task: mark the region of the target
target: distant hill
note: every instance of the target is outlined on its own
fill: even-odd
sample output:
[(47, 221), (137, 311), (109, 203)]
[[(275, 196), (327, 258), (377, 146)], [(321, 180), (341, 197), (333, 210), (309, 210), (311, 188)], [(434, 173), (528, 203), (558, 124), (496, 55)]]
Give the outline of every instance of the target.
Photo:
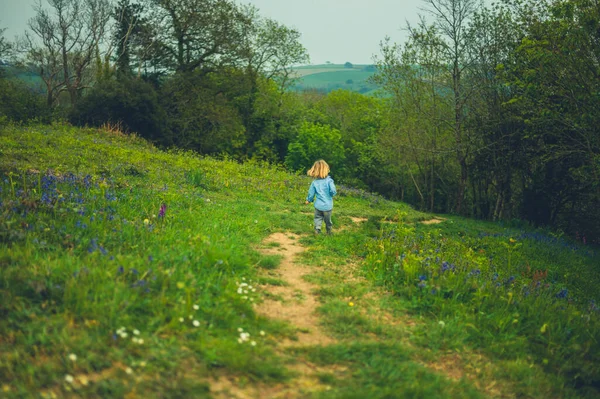
[(355, 64), (347, 66), (343, 64), (321, 64), (295, 67), (294, 71), (298, 80), (293, 87), (293, 91), (298, 91), (315, 90), (320, 92), (327, 93), (337, 89), (345, 89), (365, 94), (372, 94), (379, 88), (367, 80), (376, 72), (375, 65), (361, 65)]
[[(374, 65), (356, 64), (349, 66), (342, 64), (323, 64), (321, 65), (311, 65), (294, 67), (293, 70), (298, 80), (292, 88), (293, 91), (300, 92), (310, 90), (315, 90), (323, 93), (327, 93), (339, 89), (344, 89), (366, 94), (373, 94), (377, 91), (378, 87), (373, 84), (368, 82), (368, 78), (372, 76), (376, 70)], [(43, 81), (36, 72), (8, 64), (9, 63), (0, 64), (0, 69), (4, 72), (5, 76), (23, 81), (32, 88), (43, 92), (44, 88)]]
[(35, 91), (44, 92), (44, 83), (42, 79), (39, 74), (33, 71), (26, 68), (17, 66), (12, 64), (7, 61), (0, 61), (0, 74), (2, 74), (6, 77), (10, 79), (17, 79), (22, 81)]

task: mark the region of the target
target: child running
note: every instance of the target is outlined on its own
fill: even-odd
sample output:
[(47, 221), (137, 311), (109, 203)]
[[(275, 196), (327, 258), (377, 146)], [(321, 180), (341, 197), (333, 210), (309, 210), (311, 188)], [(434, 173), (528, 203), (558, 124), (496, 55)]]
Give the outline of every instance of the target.
[(329, 176), (330, 168), (328, 164), (323, 160), (317, 160), (307, 174), (315, 179), (310, 186), (305, 204), (310, 203), (314, 201), (314, 205), (315, 209), (314, 218), (315, 234), (320, 234), (323, 220), (325, 221), (326, 229), (328, 235), (332, 234), (332, 223), (331, 218), (333, 206), (333, 197), (337, 192), (333, 179)]

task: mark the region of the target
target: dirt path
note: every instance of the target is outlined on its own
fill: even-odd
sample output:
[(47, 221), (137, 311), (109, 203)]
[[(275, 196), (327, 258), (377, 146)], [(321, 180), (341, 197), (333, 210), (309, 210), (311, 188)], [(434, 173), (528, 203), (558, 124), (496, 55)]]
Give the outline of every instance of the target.
[[(274, 233), (263, 242), (264, 248), (260, 251), (266, 255), (282, 255), (282, 260), (275, 272), (270, 275), (285, 282), (286, 286), (276, 286), (266, 285), (261, 287), (267, 294), (264, 301), (258, 305), (255, 310), (259, 314), (272, 319), (284, 320), (296, 328), (297, 339), (284, 339), (278, 343), (278, 349), (284, 357), (285, 348), (335, 344), (336, 340), (327, 335), (321, 328), (316, 310), (319, 305), (318, 297), (312, 292), (318, 287), (303, 278), (315, 270), (310, 267), (297, 262), (297, 256), (306, 249), (298, 243), (299, 236), (291, 233)], [(223, 377), (210, 381), (211, 392), (216, 399), (244, 399), (255, 398), (268, 399), (289, 399), (302, 397), (314, 392), (329, 389), (318, 380), (318, 373), (328, 372), (339, 373), (347, 369), (341, 366), (331, 367), (319, 367), (303, 359), (295, 359), (287, 367), (298, 375), (287, 383), (273, 385), (259, 384), (240, 386), (239, 381)]]
[(325, 334), (320, 327), (316, 310), (319, 304), (317, 298), (313, 293), (317, 286), (306, 281), (303, 277), (313, 272), (312, 268), (296, 262), (296, 256), (305, 250), (297, 241), (299, 236), (289, 233), (274, 233), (265, 240), (266, 245), (277, 244), (262, 251), (265, 255), (282, 255), (283, 259), (276, 271), (276, 277), (286, 282), (288, 286), (264, 286), (264, 290), (274, 297), (279, 297), (284, 300), (277, 300), (267, 299), (257, 307), (256, 312), (270, 318), (285, 320), (298, 329), (298, 340), (286, 340), (280, 343), (281, 347), (313, 345), (328, 345), (335, 341)]

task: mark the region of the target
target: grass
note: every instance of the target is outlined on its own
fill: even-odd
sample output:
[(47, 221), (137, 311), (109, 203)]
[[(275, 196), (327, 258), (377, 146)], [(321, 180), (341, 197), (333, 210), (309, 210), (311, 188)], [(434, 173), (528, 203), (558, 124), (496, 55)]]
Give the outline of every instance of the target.
[(298, 80), (295, 86), (294, 90), (316, 90), (328, 92), (341, 88), (362, 93), (370, 93), (376, 91), (377, 87), (366, 80), (375, 73), (373, 70), (366, 70), (367, 65), (356, 65), (352, 68), (345, 68), (344, 65), (332, 64), (328, 65), (320, 65), (300, 67), (294, 69)]
[[(329, 388), (305, 394), (316, 398), (468, 397), (599, 398), (599, 272), (599, 251), (551, 233), (451, 217), (436, 226), (417, 223), (432, 216), (349, 187), (338, 187), (332, 237), (313, 237), (310, 208), (301, 205), (310, 180), (266, 164), (210, 159), (179, 151), (164, 152), (131, 135), (60, 126), (6, 126), (0, 132), (0, 325), (0, 392), (2, 397), (210, 397), (210, 379), (224, 374), (253, 384), (294, 384), (295, 372), (289, 368), (290, 359), (305, 359), (321, 368), (317, 379)], [(288, 286), (287, 282), (274, 275), (282, 256), (260, 254), (256, 249), (266, 237), (277, 230), (303, 234), (299, 242), (307, 248), (298, 259), (315, 268), (307, 280), (316, 285), (321, 327), (338, 341), (330, 346), (294, 348), (282, 353), (275, 343), (294, 335), (295, 327), (257, 314), (254, 304), (269, 296), (261, 290), (262, 285)]]

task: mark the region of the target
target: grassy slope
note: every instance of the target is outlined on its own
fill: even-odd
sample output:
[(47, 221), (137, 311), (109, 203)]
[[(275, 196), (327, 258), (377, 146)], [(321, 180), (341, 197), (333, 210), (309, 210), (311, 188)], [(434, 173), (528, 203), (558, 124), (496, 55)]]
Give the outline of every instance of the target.
[[(367, 65), (355, 65), (354, 68), (346, 68), (342, 65), (332, 64), (321, 65), (298, 67), (294, 69), (299, 79), (296, 85), (296, 89), (314, 89), (330, 91), (339, 88), (343, 88), (349, 90), (365, 92), (375, 90), (376, 86), (367, 82), (367, 80), (375, 72), (363, 70)], [(348, 80), (353, 80), (351, 84), (347, 83)]]
[[(274, 351), (274, 341), (296, 334), (290, 326), (254, 315), (252, 301), (260, 301), (260, 292), (238, 295), (236, 282), (257, 280), (260, 269), (275, 267), (276, 259), (260, 255), (254, 248), (273, 231), (310, 232), (310, 210), (301, 204), (309, 181), (266, 165), (202, 159), (187, 153), (163, 153), (139, 139), (109, 133), (61, 126), (5, 127), (0, 134), (0, 296), (0, 393), (8, 397), (23, 397), (35, 392), (62, 397), (74, 392), (87, 397), (208, 397), (208, 377), (224, 373), (270, 384), (292, 378), (282, 354)], [(305, 263), (333, 265), (313, 277), (321, 286), (323, 323), (342, 343), (331, 347), (303, 349), (292, 356), (305, 356), (317, 364), (347, 364), (351, 370), (346, 377), (322, 375), (331, 388), (320, 397), (480, 397), (490, 380), (506, 386), (499, 396), (546, 397), (596, 397), (589, 358), (596, 358), (597, 353), (598, 314), (584, 312), (590, 299), (598, 300), (598, 255), (561, 240), (497, 225), (454, 218), (438, 226), (409, 228), (411, 222), (430, 217), (395, 203), (341, 187), (335, 213), (336, 227), (351, 226), (350, 215), (370, 218), (360, 229), (345, 229), (328, 241), (307, 237)], [(397, 250), (432, 250), (439, 244), (445, 257), (460, 267), (462, 259), (486, 263), (479, 258), (494, 258), (495, 269), (482, 272), (508, 277), (507, 264), (528, 284), (527, 265), (533, 270), (549, 270), (547, 308), (556, 314), (542, 334), (538, 318), (531, 316), (533, 329), (515, 329), (516, 309), (487, 307), (484, 318), (503, 323), (500, 327), (473, 318), (472, 305), (446, 291), (446, 296), (431, 300), (407, 276), (380, 272)], [(453, 381), (418, 365), (448, 356), (448, 351), (460, 354), (461, 362), (474, 368), (472, 380)], [(370, 320), (346, 305), (349, 297), (373, 311), (414, 317), (417, 321), (411, 329)], [(368, 282), (357, 284), (344, 280), (348, 258), (363, 263)], [(238, 344), (239, 327), (250, 333), (258, 345)], [(561, 302), (553, 297), (565, 287), (577, 301)], [(368, 299), (377, 285), (397, 294)], [(482, 292), (500, 302), (510, 290)], [(576, 342), (561, 338), (570, 321)], [(574, 387), (572, 370), (577, 368), (586, 378)], [(381, 218), (396, 218), (400, 211), (403, 221), (398, 224), (381, 224)], [(442, 285), (447, 283), (434, 273), (425, 281)], [(557, 337), (554, 342), (545, 340), (546, 329)], [(517, 237), (519, 247), (510, 247), (509, 237)], [(587, 317), (587, 326), (571, 318), (578, 311), (578, 320)], [(158, 215), (162, 203), (167, 205), (164, 219)], [(546, 344), (546, 353), (528, 342)], [(555, 365), (563, 362), (573, 366), (565, 371)], [(377, 337), (374, 342), (362, 342), (366, 335)], [(579, 357), (569, 357), (569, 352), (584, 353)], [(586, 343), (591, 335), (597, 346)]]

